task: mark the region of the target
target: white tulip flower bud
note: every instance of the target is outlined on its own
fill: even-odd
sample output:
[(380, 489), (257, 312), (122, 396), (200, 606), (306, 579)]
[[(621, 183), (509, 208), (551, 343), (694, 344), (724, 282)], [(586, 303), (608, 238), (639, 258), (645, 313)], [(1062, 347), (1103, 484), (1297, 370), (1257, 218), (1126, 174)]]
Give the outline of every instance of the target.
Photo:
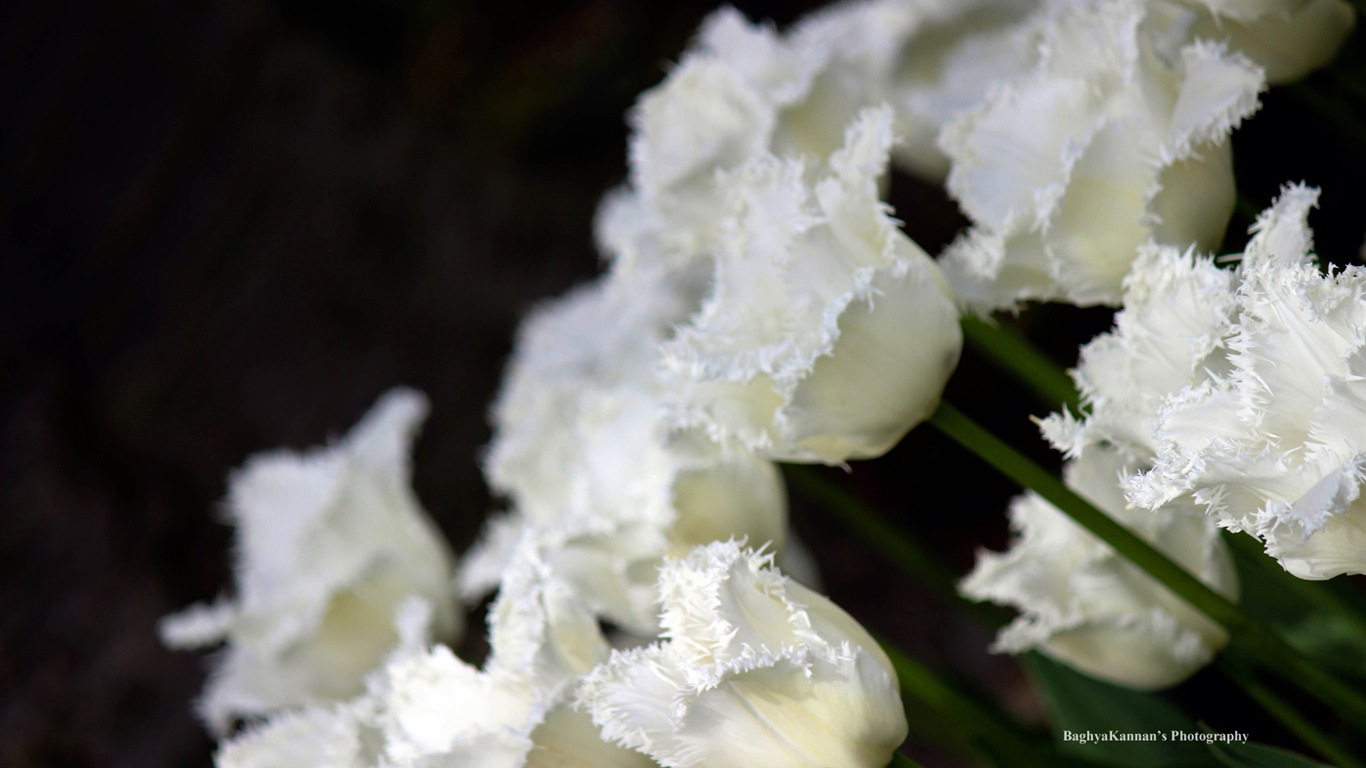
[(892, 141), (890, 110), (866, 110), (848, 129), (844, 147), (814, 168), (799, 159), (760, 158), (724, 178), (732, 213), (724, 223), (727, 243), (716, 259), (712, 290), (699, 313), (666, 346), (665, 362), (674, 393), (671, 418), (680, 429), (702, 431), (720, 442), (735, 442), (777, 460), (838, 462), (881, 455), (936, 407), (944, 384), (956, 365), (962, 342), (957, 315), (947, 287), (932, 260), (900, 231), (878, 195), (877, 179), (885, 170)]
[(223, 640), (227, 642), (198, 708), (214, 730), (224, 731), (234, 716), (252, 716), (311, 702), (343, 699), (361, 691), (365, 674), (378, 665), (399, 638), (392, 619), (397, 605), (411, 596), (423, 597), (435, 607), (432, 628), (438, 637), (455, 637), (462, 620), (456, 609), (452, 558), (438, 530), (425, 514), (411, 488), (409, 455), (412, 438), (428, 407), (425, 397), (413, 390), (399, 389), (388, 392), (346, 438), (334, 446), (299, 454), (285, 451), (255, 456), (231, 478), (226, 509), (237, 527), (237, 597), (211, 606), (197, 606), (163, 620), (160, 632), (170, 647), (195, 647)]
[(882, 768), (906, 736), (907, 725), (890, 661), (861, 626), (827, 599), (783, 577), (772, 567), (771, 556), (745, 549), (732, 540), (697, 548), (686, 558), (667, 561), (659, 576), (665, 641), (647, 647), (617, 652), (584, 680), (578, 695), (579, 706), (591, 713), (604, 738), (646, 754), (668, 768), (752, 766), (820, 768)]
[(979, 107), (952, 120), (941, 135), (941, 145), (953, 162), (947, 185), (974, 226), (947, 249), (940, 262), (963, 303), (980, 310), (1009, 307), (1024, 299), (1063, 300), (1081, 305), (1119, 302), (1123, 280), (1140, 245), (1150, 240), (1179, 247), (1215, 247), (1221, 240), (1235, 201), (1228, 134), (1241, 120), (1255, 110), (1264, 81), (1259, 67), (1215, 43), (1200, 41), (1170, 49), (1152, 29), (1149, 8), (1138, 0), (1111, 0), (1065, 8), (1047, 25), (1039, 63), (1025, 75), (996, 85)]

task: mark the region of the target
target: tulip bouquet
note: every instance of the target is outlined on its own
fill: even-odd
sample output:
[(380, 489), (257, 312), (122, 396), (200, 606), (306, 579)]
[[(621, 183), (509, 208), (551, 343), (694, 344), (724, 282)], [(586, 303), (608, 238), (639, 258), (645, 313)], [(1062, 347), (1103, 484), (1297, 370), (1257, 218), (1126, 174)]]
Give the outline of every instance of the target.
[[(1317, 582), (1366, 572), (1366, 267), (1320, 267), (1308, 221), (1320, 192), (1292, 182), (1258, 215), (1243, 253), (1217, 255), (1236, 203), (1231, 134), (1258, 109), (1261, 92), (1328, 64), (1356, 21), (1345, 0), (867, 0), (833, 5), (780, 32), (724, 7), (707, 19), (676, 67), (630, 111), (629, 179), (603, 198), (595, 228), (607, 267), (599, 278), (538, 306), (524, 322), (491, 415), (493, 438), (482, 461), (488, 484), (504, 501), (470, 551), (454, 556), (411, 492), (409, 448), (428, 405), (417, 391), (394, 389), (343, 439), (323, 449), (256, 456), (233, 476), (227, 505), (238, 530), (236, 595), (165, 618), (161, 635), (175, 648), (223, 643), (198, 711), (222, 741), (216, 759), (223, 768), (306, 766), (912, 766), (898, 750), (926, 706), (969, 732), (959, 745), (972, 761), (994, 765), (1169, 764), (1144, 753), (1076, 751), (1068, 741), (1198, 741), (1180, 765), (1304, 766), (1312, 760), (1209, 729), (1175, 727), (1160, 691), (1215, 663), (1297, 741), (1284, 745), (1340, 765), (1361, 765), (1366, 679), (1336, 670), (1269, 617), (1238, 604), (1254, 588), (1286, 591), (1347, 628), (1362, 653), (1366, 621), (1352, 594)], [(822, 596), (812, 558), (788, 526), (789, 491), (842, 505), (878, 547), (902, 536), (888, 520), (795, 463), (840, 466), (881, 456), (920, 423), (943, 432), (1026, 489), (1006, 510), (1015, 539), (1004, 552), (983, 551), (950, 597), (1014, 607), (993, 648), (1028, 660), (1059, 725), (1087, 725), (1059, 707), (1061, 689), (1087, 690), (1096, 709), (1143, 702), (1120, 727), (1051, 741), (957, 690)], [(1000, 364), (1053, 406), (1038, 426), (1066, 461), (1059, 479), (940, 399), (965, 343), (996, 348)], [(1113, 327), (1083, 346), (1071, 378), (1033, 364), (1039, 353), (993, 320), (1039, 301), (1114, 307)], [(885, 199), (893, 169), (945, 187), (969, 224), (937, 257), (910, 239)], [(488, 657), (473, 664), (454, 653), (468, 610), (488, 599)], [(1239, 587), (1239, 558), (1259, 576)]]

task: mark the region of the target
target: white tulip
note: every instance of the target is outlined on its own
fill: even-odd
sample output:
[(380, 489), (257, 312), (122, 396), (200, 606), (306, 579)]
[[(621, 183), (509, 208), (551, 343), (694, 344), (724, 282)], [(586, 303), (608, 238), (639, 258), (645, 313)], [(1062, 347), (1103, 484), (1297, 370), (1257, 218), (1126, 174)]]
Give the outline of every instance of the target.
[(423, 604), (405, 606), (399, 621), (402, 640), (383, 666), (368, 678), (366, 693), (348, 702), (284, 713), (224, 744), (217, 757), (221, 768), (290, 768), (315, 765), (353, 768), (437, 768), (441, 766), (480, 766), (484, 768), (647, 768), (656, 764), (641, 755), (603, 741), (588, 716), (569, 706), (576, 679), (607, 658), (607, 645), (589, 609), (549, 572), (533, 546), (524, 546), (516, 553), (503, 589), (490, 611), (490, 658), (482, 671), (458, 659), (447, 645), (426, 646), (422, 639), (431, 610)]
[[(1016, 606), (1023, 614), (999, 633), (994, 650), (1012, 653), (1037, 650), (1095, 678), (1146, 691), (1175, 685), (1205, 665), (1227, 641), (1226, 632), (1043, 499), (1031, 493), (1017, 498), (1010, 508), (1011, 525), (1018, 536), (1006, 553), (981, 552), (975, 568), (960, 586), (966, 596)], [(1096, 445), (1067, 464), (1064, 478), (1074, 490), (1225, 596), (1237, 599), (1237, 579), (1217, 529), (1190, 500), (1172, 503), (1154, 511), (1126, 508), (1120, 482), (1133, 468), (1117, 449)]]
[(1142, 247), (1126, 280), (1123, 307), (1114, 317), (1114, 328), (1084, 345), (1074, 377), (1089, 412), (1080, 423), (1068, 413), (1054, 414), (1042, 421), (1043, 433), (1057, 449), (1075, 457), (1091, 445), (1102, 443), (1113, 446), (1138, 464), (1149, 464), (1157, 450), (1154, 432), (1158, 412), (1169, 397), (1206, 377), (1206, 369), (1220, 358), (1234, 307), (1233, 272), (1218, 267), (1211, 258), (1149, 244)]
[[(1191, 498), (1175, 499), (1155, 510), (1131, 508), (1124, 497), (1126, 478), (1152, 466), (1157, 448), (1154, 433), (1160, 409), (1174, 393), (1208, 376), (1207, 369), (1218, 366), (1233, 309), (1233, 273), (1219, 268), (1212, 259), (1149, 243), (1142, 248), (1124, 284), (1124, 308), (1115, 316), (1115, 328), (1084, 345), (1075, 375), (1087, 410), (1083, 417), (1055, 413), (1040, 424), (1051, 444), (1071, 457), (1064, 476), (1070, 486), (1220, 592), (1233, 598), (1238, 585), (1216, 525)], [(1038, 496), (1028, 494), (1015, 500), (1009, 513), (1018, 537), (1006, 554), (984, 553), (962, 588), (967, 595), (1020, 607), (1024, 614), (998, 636), (997, 649), (1014, 653), (1035, 648), (1089, 675), (1130, 687), (1148, 689), (1172, 686), (1202, 667), (1227, 640), (1223, 631)]]
[(424, 512), (410, 486), (410, 443), (427, 410), (426, 398), (410, 389), (389, 391), (347, 437), (335, 445), (300, 454), (284, 451), (254, 456), (231, 478), (226, 509), (237, 528), (237, 596), (210, 606), (197, 606), (163, 620), (160, 631), (168, 646), (183, 648), (227, 641), (198, 707), (214, 730), (224, 731), (233, 717), (258, 715), (310, 702), (344, 699), (361, 691), (365, 675), (379, 664), (398, 639), (393, 619), (396, 607), (409, 596), (422, 597), (436, 607), (432, 627), (438, 637), (454, 637), (462, 619), (456, 611), (451, 557), (440, 534)]
[(1111, 0), (1068, 7), (1046, 27), (1040, 60), (1032, 70), (994, 86), (982, 104), (950, 121), (941, 136), (941, 145), (953, 163), (947, 184), (974, 227), (948, 248), (940, 262), (963, 303), (980, 310), (1008, 307), (1026, 299), (1063, 300), (1082, 305), (1119, 302), (1124, 278), (1140, 244), (1151, 240), (1180, 247), (1214, 248), (1220, 241), (1235, 201), (1228, 133), (1257, 107), (1263, 78), (1259, 67), (1207, 40), (1174, 45), (1157, 33), (1155, 19), (1140, 0)]
[(627, 651), (614, 651), (610, 660), (587, 676), (578, 695), (579, 705), (590, 713), (604, 738), (644, 753), (668, 768), (750, 766), (829, 768), (882, 768), (906, 736), (907, 726), (891, 664), (864, 629), (830, 601), (783, 577), (772, 567), (771, 556), (745, 549), (732, 540), (697, 548), (686, 558), (668, 560), (659, 577), (664, 642)]
[(643, 270), (602, 279), (543, 306), (524, 322), (505, 384), (493, 410), (495, 433), (485, 466), (491, 485), (511, 499), (511, 514), (495, 521), (462, 566), (461, 582), (467, 596), (474, 599), (500, 582), (509, 552), (522, 537), (533, 536), (546, 551), (551, 568), (569, 581), (600, 614), (638, 635), (653, 636), (658, 626), (653, 604), (654, 571), (663, 555), (714, 540), (743, 535), (781, 547), (787, 530), (785, 490), (772, 464), (747, 452), (670, 436), (661, 418), (664, 390), (656, 375), (660, 357), (659, 346), (696, 305), (698, 292), (676, 274), (663, 275)]
[(1324, 275), (1313, 262), (1307, 216), (1319, 196), (1317, 190), (1289, 186), (1274, 206), (1260, 216), (1237, 271), (1236, 309), (1226, 333), (1224, 359), (1211, 367), (1208, 376), (1171, 397), (1158, 416), (1155, 437), (1158, 447), (1154, 468), (1131, 481), (1130, 501), (1149, 508), (1189, 493), (1227, 528), (1256, 535), (1290, 573), (1305, 579), (1324, 579), (1343, 573), (1366, 573), (1366, 497), (1361, 493), (1366, 476), (1366, 269), (1355, 265)]
[(878, 195), (877, 179), (885, 170), (892, 141), (890, 111), (884, 108), (863, 112), (847, 130), (844, 146), (826, 162), (811, 166), (799, 159), (760, 158), (723, 178), (731, 213), (723, 223), (727, 241), (716, 259), (711, 292), (700, 310), (666, 346), (665, 362), (675, 398), (670, 417), (679, 428), (703, 432), (722, 443), (734, 442), (774, 459), (833, 463), (881, 455), (934, 409), (959, 356), (961, 335), (950, 294), (933, 262), (901, 231)]

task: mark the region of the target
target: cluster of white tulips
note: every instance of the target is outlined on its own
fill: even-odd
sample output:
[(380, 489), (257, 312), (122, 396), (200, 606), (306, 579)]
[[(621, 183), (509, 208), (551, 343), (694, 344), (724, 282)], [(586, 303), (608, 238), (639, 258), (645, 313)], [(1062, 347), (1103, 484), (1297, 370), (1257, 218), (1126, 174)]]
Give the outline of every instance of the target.
[[(1229, 135), (1258, 108), (1260, 91), (1325, 64), (1355, 22), (1343, 0), (877, 0), (839, 4), (779, 32), (724, 8), (710, 17), (667, 78), (632, 109), (629, 181), (606, 196), (595, 223), (608, 268), (597, 280), (541, 305), (525, 320), (491, 417), (495, 433), (483, 465), (489, 485), (506, 503), (471, 551), (455, 559), (411, 492), (409, 450), (427, 404), (417, 392), (393, 390), (340, 442), (308, 453), (256, 456), (233, 476), (227, 504), (238, 531), (236, 596), (166, 618), (162, 636), (176, 648), (224, 642), (198, 708), (222, 742), (216, 760), (225, 768), (308, 766), (787, 766), (883, 768), (908, 734), (896, 672), (884, 650), (854, 619), (812, 589), (812, 561), (789, 532), (780, 461), (837, 464), (880, 456), (935, 411), (964, 344), (959, 313), (1014, 309), (1035, 300), (1118, 306), (1114, 329), (1084, 346), (1075, 375), (1084, 408), (1042, 420), (1043, 435), (1066, 456), (1065, 484), (1216, 592), (1236, 601), (1239, 586), (1219, 528), (1252, 534), (1288, 572), (1306, 580), (1366, 572), (1366, 269), (1320, 270), (1306, 220), (1318, 191), (1291, 184), (1259, 219), (1244, 255), (1215, 259), (1235, 202)], [(1209, 662), (1230, 637), (1225, 628), (1039, 495), (1027, 492), (1008, 510), (1017, 539), (1006, 553), (982, 553), (962, 592), (1021, 610), (996, 641), (1002, 651), (1037, 650), (1086, 674), (1136, 689), (1170, 687)], [(884, 199), (891, 166), (947, 186), (971, 225), (935, 260), (906, 235)], [(490, 594), (488, 658), (475, 667), (454, 654), (465, 610)]]

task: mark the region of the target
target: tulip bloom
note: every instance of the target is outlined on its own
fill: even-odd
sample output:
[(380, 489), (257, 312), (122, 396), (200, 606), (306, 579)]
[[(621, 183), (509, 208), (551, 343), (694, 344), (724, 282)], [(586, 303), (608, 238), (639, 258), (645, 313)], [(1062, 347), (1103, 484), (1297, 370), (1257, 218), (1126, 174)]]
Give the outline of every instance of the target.
[(849, 126), (843, 147), (826, 162), (811, 166), (799, 159), (761, 158), (724, 177), (731, 215), (723, 223), (727, 243), (715, 260), (711, 291), (700, 310), (665, 348), (666, 375), (674, 391), (670, 418), (677, 428), (702, 432), (722, 443), (733, 442), (775, 459), (835, 463), (881, 455), (936, 407), (944, 384), (956, 365), (962, 341), (954, 304), (934, 262), (898, 228), (878, 194), (877, 178), (885, 172), (892, 140), (890, 110), (866, 110)]
[(772, 565), (771, 556), (745, 549), (732, 540), (699, 547), (686, 558), (668, 560), (660, 573), (659, 590), (665, 641), (643, 648), (617, 652), (585, 679), (578, 696), (579, 706), (590, 713), (605, 739), (646, 754), (668, 768), (702, 765), (714, 768), (762, 765), (774, 768), (882, 768), (908, 733), (895, 675), (886, 656), (863, 628), (827, 599), (785, 578)]
[(436, 607), (431, 626), (437, 637), (453, 638), (462, 619), (456, 612), (452, 556), (411, 489), (409, 455), (413, 435), (428, 409), (425, 397), (411, 390), (399, 389), (386, 394), (348, 436), (334, 446), (299, 454), (285, 451), (255, 456), (231, 477), (226, 509), (237, 527), (237, 597), (211, 606), (197, 606), (163, 620), (161, 631), (166, 644), (180, 649), (227, 641), (198, 707), (213, 729), (224, 732), (234, 716), (258, 715), (314, 701), (345, 698), (360, 692), (365, 675), (379, 664), (398, 639), (393, 618), (397, 606), (410, 596), (422, 597)]
[(1157, 417), (1154, 434), (1158, 449), (1152, 469), (1131, 479), (1130, 501), (1147, 508), (1190, 493), (1222, 526), (1257, 536), (1288, 572), (1308, 580), (1366, 572), (1366, 378), (1366, 269), (1356, 265), (1325, 274), (1314, 264), (1307, 218), (1319, 191), (1293, 185), (1256, 221), (1255, 232), (1238, 266), (1222, 354), (1203, 378), (1171, 396)]

